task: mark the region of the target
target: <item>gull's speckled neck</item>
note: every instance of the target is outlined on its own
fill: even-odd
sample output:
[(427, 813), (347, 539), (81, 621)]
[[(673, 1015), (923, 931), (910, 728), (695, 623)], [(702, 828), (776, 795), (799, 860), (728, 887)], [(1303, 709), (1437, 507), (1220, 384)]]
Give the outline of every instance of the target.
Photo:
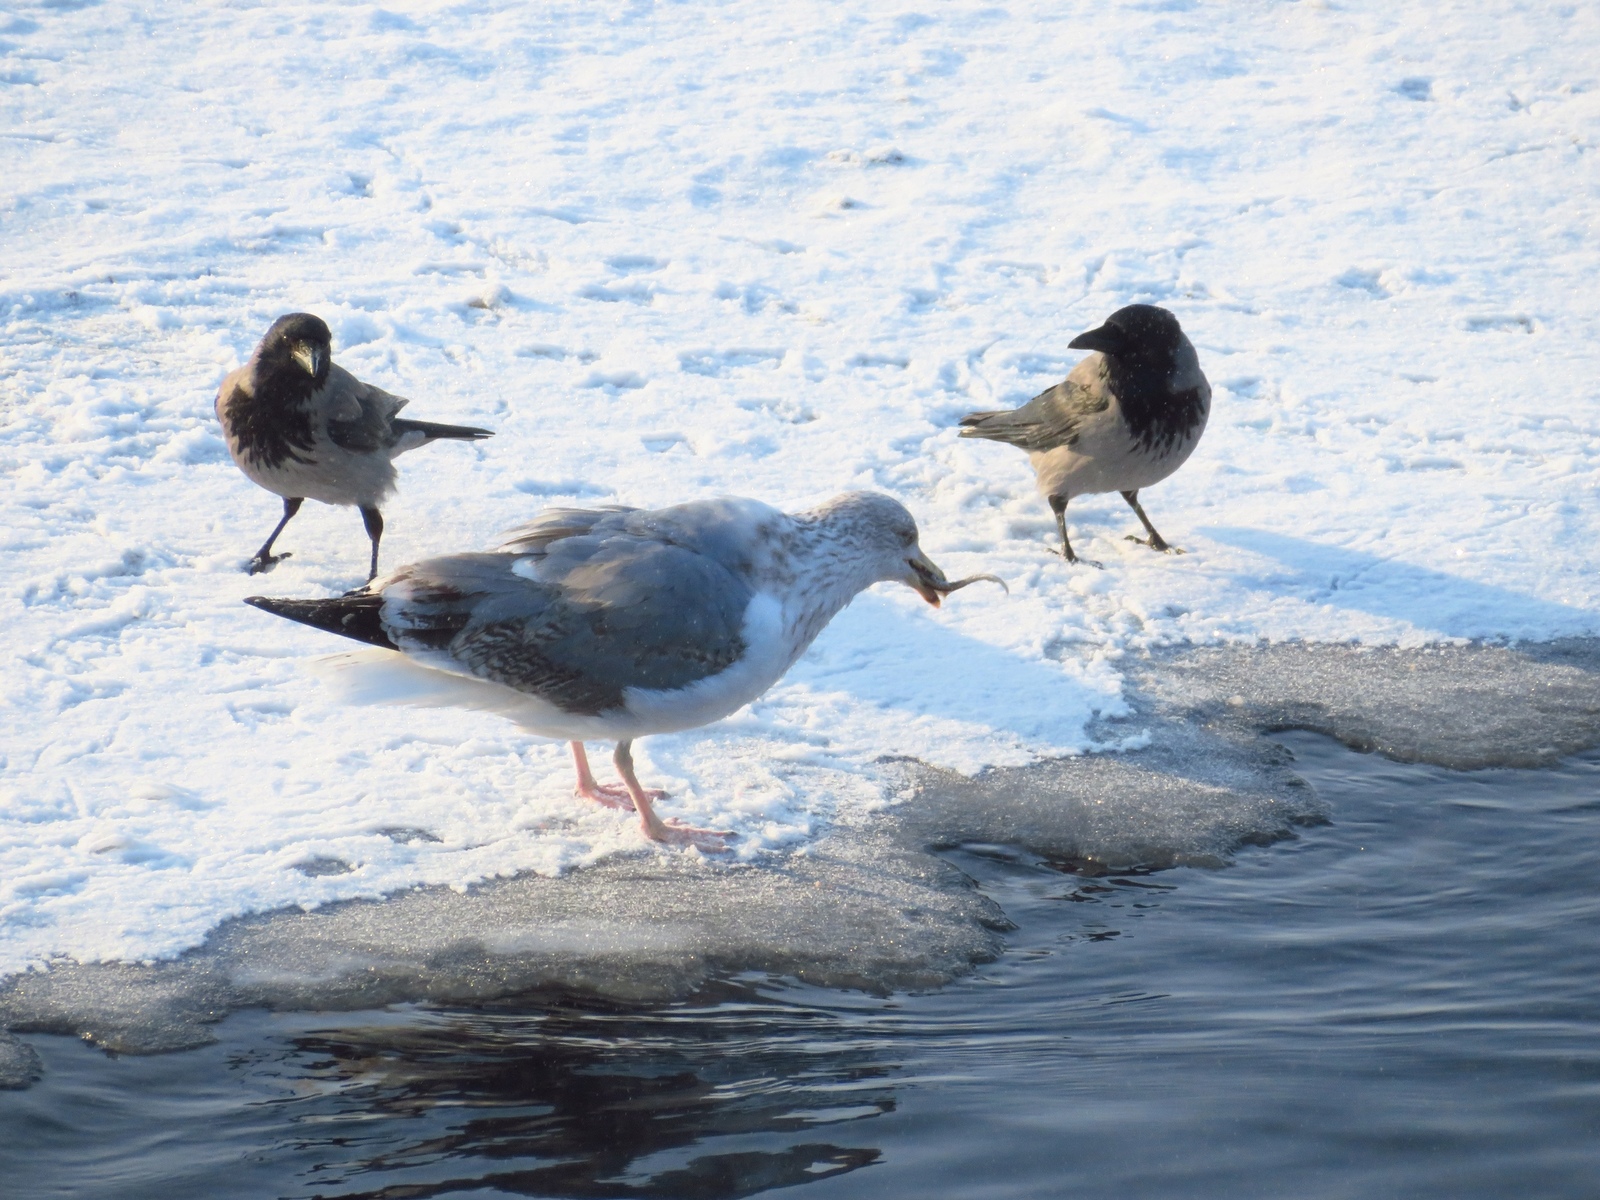
[(797, 641), (796, 658), (828, 622), (860, 592), (878, 582), (899, 578), (907, 555), (915, 552), (918, 534), (914, 519), (901, 503), (879, 492), (848, 492), (834, 497), (817, 507), (791, 516), (792, 539), (788, 539), (785, 606)]

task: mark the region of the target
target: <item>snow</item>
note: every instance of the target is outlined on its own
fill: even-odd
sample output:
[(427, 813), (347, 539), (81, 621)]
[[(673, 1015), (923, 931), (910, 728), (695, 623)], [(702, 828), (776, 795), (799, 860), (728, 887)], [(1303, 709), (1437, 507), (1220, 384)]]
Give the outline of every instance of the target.
[[(525, 872), (552, 875), (646, 848), (633, 824), (571, 800), (566, 753), (481, 714), (345, 707), (329, 696), (308, 663), (342, 646), (241, 605), (245, 594), (330, 595), (362, 581), (367, 549), (356, 513), (308, 505), (279, 543), (295, 555), (264, 579), (239, 573), (279, 513), (229, 462), (210, 413), (215, 387), (279, 313), (304, 308), (330, 322), (338, 361), (435, 419), (495, 427), (488, 443), (432, 446), (401, 460), (401, 493), (386, 512), (385, 564), (481, 545), (548, 503), (660, 504), (727, 492), (797, 509), (853, 486), (893, 491), (917, 514), (926, 551), (952, 575), (993, 570), (1012, 587), (966, 589), (936, 613), (903, 588), (864, 595), (769, 696), (715, 728), (640, 743), (640, 774), (673, 793), (665, 812), (739, 830), (744, 863), (803, 853), (828, 829), (898, 797), (894, 757), (966, 773), (1141, 742), (1126, 673), (1141, 652), (1184, 643), (1313, 641), (1411, 647), (1467, 638), (1541, 640), (1600, 632), (1600, 588), (1589, 544), (1600, 524), (1600, 251), (1595, 244), (1600, 18), (1591, 8), (1524, 5), (943, 3), (893, 12), (820, 3), (525, 5), (135, 5), (26, 3), (0, 15), (0, 549), (0, 975), (56, 959), (150, 959), (182, 952), (230, 915)], [(954, 437), (960, 414), (1025, 401), (1072, 365), (1066, 341), (1128, 301), (1163, 303), (1181, 318), (1217, 391), (1208, 434), (1183, 471), (1142, 497), (1179, 558), (1124, 543), (1137, 522), (1115, 496), (1073, 504), (1073, 545), (1108, 569), (1069, 569), (1049, 551), (1054, 525), (1020, 452)]]

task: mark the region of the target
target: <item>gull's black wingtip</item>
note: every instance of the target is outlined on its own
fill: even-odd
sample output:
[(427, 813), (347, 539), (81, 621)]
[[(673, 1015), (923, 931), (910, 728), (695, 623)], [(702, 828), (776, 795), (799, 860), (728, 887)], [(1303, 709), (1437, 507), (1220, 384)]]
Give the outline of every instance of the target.
[(355, 593), (331, 599), (302, 600), (259, 596), (245, 597), (244, 603), (269, 613), (354, 640), (388, 649), (398, 649), (383, 627), (381, 619), (382, 597), (375, 593)]

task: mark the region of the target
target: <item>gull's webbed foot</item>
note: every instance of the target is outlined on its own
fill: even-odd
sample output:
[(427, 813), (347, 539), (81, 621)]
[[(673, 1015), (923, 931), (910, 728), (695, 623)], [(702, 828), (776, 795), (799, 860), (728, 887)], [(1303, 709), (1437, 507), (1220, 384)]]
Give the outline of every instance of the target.
[(576, 797), (598, 803), (607, 808), (630, 811), (634, 811), (634, 804), (626, 788), (619, 786), (594, 784), (587, 787), (580, 784), (573, 790)]
[(716, 831), (697, 828), (675, 819), (663, 819), (653, 811), (653, 801), (666, 794), (658, 790), (643, 788), (638, 781), (631, 752), (631, 740), (622, 740), (617, 743), (614, 762), (639, 815), (642, 833), (650, 840), (665, 844), (691, 846), (709, 853), (725, 851), (727, 839), (737, 836), (730, 831)]
[[(632, 796), (624, 785), (604, 785), (595, 783), (587, 787), (581, 784), (575, 788), (574, 793), (577, 797), (595, 802), (609, 808), (634, 812), (635, 808)], [(643, 789), (647, 798), (653, 801), (666, 797), (668, 793), (658, 789)]]
[(733, 831), (717, 831), (698, 828), (673, 818), (658, 822), (658, 828), (653, 831), (647, 829), (646, 834), (652, 840), (672, 845), (691, 846), (707, 853), (720, 853), (729, 851), (728, 841), (738, 837)]

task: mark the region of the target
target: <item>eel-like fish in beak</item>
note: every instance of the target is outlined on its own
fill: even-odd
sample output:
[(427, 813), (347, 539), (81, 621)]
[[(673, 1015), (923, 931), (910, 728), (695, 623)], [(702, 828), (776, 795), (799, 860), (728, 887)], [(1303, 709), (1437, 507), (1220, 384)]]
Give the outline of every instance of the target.
[(985, 581), (998, 583), (1009, 595), (1009, 588), (1000, 577), (990, 574), (978, 574), (954, 581), (949, 581), (942, 570), (919, 551), (917, 556), (906, 560), (913, 576), (905, 581), (932, 606), (939, 607), (943, 596), (976, 582)]

